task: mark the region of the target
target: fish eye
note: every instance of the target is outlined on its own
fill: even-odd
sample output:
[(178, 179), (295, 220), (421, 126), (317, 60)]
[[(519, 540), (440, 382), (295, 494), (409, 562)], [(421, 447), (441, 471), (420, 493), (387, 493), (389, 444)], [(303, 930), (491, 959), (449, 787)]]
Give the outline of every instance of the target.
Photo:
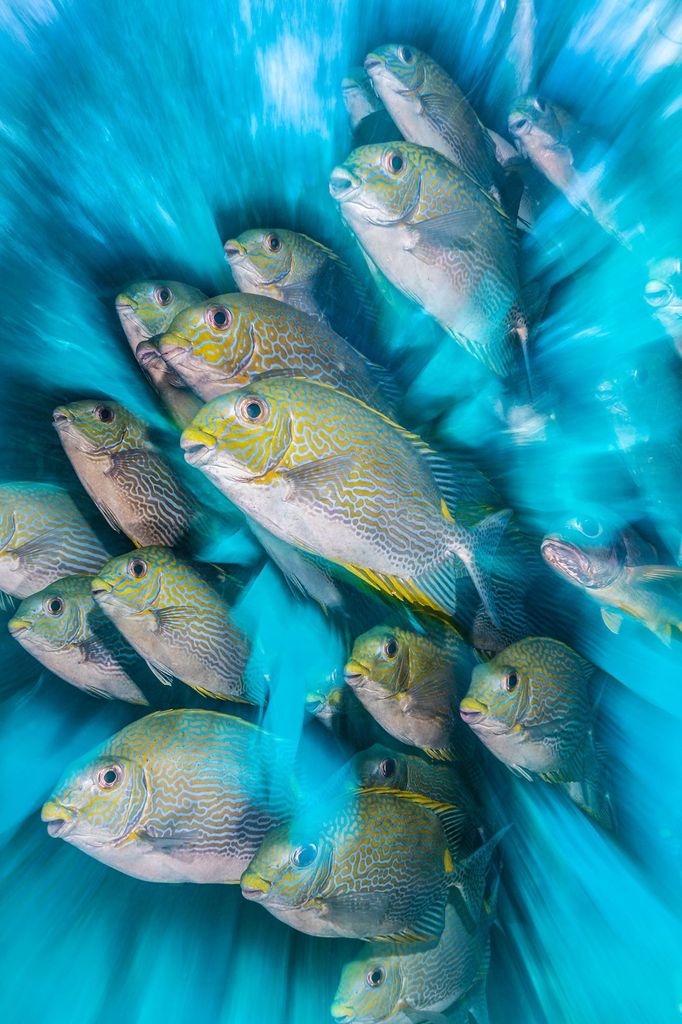
[(397, 656), (399, 647), (396, 638), (391, 636), (384, 642), (382, 650), (386, 659), (392, 660)]
[(377, 966), (368, 972), (366, 979), (368, 986), (374, 988), (379, 986), (383, 983), (385, 976), (385, 972), (383, 968)]
[(576, 521), (576, 524), (581, 533), (585, 536), (592, 539), (598, 537), (601, 532), (601, 524), (596, 520), (589, 517), (584, 518)]
[(380, 774), (385, 778), (387, 778), (395, 774), (396, 770), (396, 761), (392, 758), (385, 758), (380, 762), (379, 767)]
[(502, 686), (505, 691), (512, 694), (516, 689), (519, 681), (518, 674), (515, 670), (507, 672), (502, 681)]
[(109, 405), (99, 405), (95, 411), (96, 415), (99, 420), (104, 423), (109, 423), (114, 420), (115, 416), (114, 410)]
[(44, 609), (49, 615), (57, 617), (63, 613), (64, 609), (64, 603), (63, 599), (57, 596), (54, 596), (47, 599), (44, 604)]
[(280, 238), (276, 234), (272, 233), (266, 237), (266, 244), (269, 250), (273, 252), (276, 252), (280, 250), (282, 245)]
[(400, 174), (404, 167), (404, 161), (402, 156), (397, 151), (390, 151), (385, 155), (384, 162), (385, 166), (389, 173), (396, 175)]
[(122, 769), (119, 764), (113, 764), (99, 770), (97, 777), (97, 785), (102, 789), (111, 789), (117, 786), (121, 779), (123, 774)]
[(137, 579), (142, 579), (147, 575), (148, 569), (147, 563), (142, 558), (131, 558), (128, 563), (128, 574)]
[(169, 305), (173, 298), (173, 293), (171, 289), (165, 286), (155, 288), (154, 298), (158, 305), (165, 307), (165, 306)]
[(206, 313), (206, 321), (209, 327), (221, 331), (227, 329), (231, 323), (232, 317), (230, 310), (226, 306), (220, 305), (218, 306), (210, 306)]
[(411, 64), (414, 60), (414, 53), (409, 47), (405, 46), (400, 46), (398, 49), (398, 55), (401, 61), (406, 64)]
[(262, 422), (266, 418), (268, 411), (267, 404), (262, 399), (252, 396), (244, 399), (239, 403), (237, 411), (241, 418), (246, 421), (253, 423)]
[(538, 111), (542, 113), (546, 112), (547, 106), (545, 101), (539, 96), (535, 97), (533, 102), (535, 107)]
[(659, 307), (668, 304), (672, 298), (673, 290), (671, 287), (663, 282), (655, 281), (649, 281), (645, 287), (644, 297), (646, 302), (653, 307)]
[(292, 856), (292, 861), (295, 867), (304, 868), (313, 863), (317, 856), (317, 846), (314, 844), (306, 844), (295, 849)]

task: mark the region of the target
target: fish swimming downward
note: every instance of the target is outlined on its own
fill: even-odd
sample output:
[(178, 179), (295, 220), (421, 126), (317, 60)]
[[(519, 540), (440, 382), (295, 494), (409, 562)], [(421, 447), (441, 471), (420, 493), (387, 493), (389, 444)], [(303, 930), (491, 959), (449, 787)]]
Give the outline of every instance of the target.
[(500, 198), (496, 181), (497, 165), (494, 146), (466, 97), (445, 70), (427, 54), (408, 44), (389, 44), (378, 47), (367, 55), (364, 65), (375, 89), (406, 141), (435, 150), (461, 169), (498, 202)]
[(119, 699), (144, 706), (149, 703), (131, 675), (142, 662), (95, 604), (91, 590), (93, 575), (72, 575), (56, 581), (37, 593), (23, 600), (8, 623), (9, 632), (37, 661), (66, 681), (94, 696)]
[(86, 400), (56, 407), (53, 414), (54, 425), (63, 447), (83, 485), (112, 528), (125, 534), (135, 545), (162, 544), (173, 545), (189, 530), (194, 513), (193, 504), (174, 476), (169, 464), (152, 443), (145, 424), (121, 404), (113, 401)]
[(477, 921), (479, 916), (477, 882), (489, 861), (494, 841), (484, 845), (468, 858), (459, 859), (461, 812), (435, 804), (423, 796), (382, 789), (346, 794), (303, 807), (291, 822), (269, 833), (240, 881), (244, 897), (262, 903), (266, 910), (292, 927), (312, 935), (379, 939), (435, 944), (443, 931), (448, 890), (455, 889), (467, 921)]
[(582, 516), (570, 520), (559, 530), (544, 536), (541, 547), (543, 557), (550, 567), (600, 605), (602, 618), (608, 629), (615, 633), (620, 631), (625, 617), (633, 618), (655, 634), (667, 645), (682, 632), (682, 567), (659, 564), (656, 550), (641, 538), (632, 527), (616, 523), (612, 517)]
[(123, 329), (136, 360), (150, 380), (176, 424), (182, 428), (193, 418), (201, 404), (184, 383), (165, 363), (155, 342), (155, 336), (167, 330), (175, 317), (186, 307), (205, 300), (206, 296), (198, 289), (176, 281), (147, 280), (132, 283), (116, 297), (116, 309)]
[(264, 697), (262, 685), (255, 679), (246, 680), (245, 671), (249, 653), (248, 641), (236, 624), (226, 602), (195, 567), (177, 557), (171, 549), (153, 545), (107, 561), (92, 583), (92, 592), (100, 608), (147, 663), (162, 683), (170, 684), (173, 676), (203, 695), (260, 704)]
[(468, 175), (439, 153), (410, 143), (400, 142), (357, 148), (344, 163), (332, 171), (329, 191), (340, 207), (341, 216), (356, 237), (370, 266), (428, 313), (469, 352), (497, 376), (507, 378), (523, 367), (528, 337), (528, 327), (521, 296), (518, 273), (515, 228), (503, 211)]
[(440, 645), (433, 637), (400, 628), (377, 626), (356, 639), (345, 672), (346, 681), (352, 688), (361, 702), (388, 734), (408, 745), (419, 747), (435, 758), (454, 759), (464, 756), (468, 745), (466, 733), (461, 727), (458, 705), (467, 688), (473, 667), (478, 660), (458, 632), (453, 629), (439, 631)]
[(292, 781), (290, 752), (276, 737), (241, 719), (208, 710), (164, 710), (133, 722), (73, 765), (62, 778), (41, 813), (51, 836), (61, 838), (94, 858), (133, 877), (154, 882), (237, 883), (267, 832), (293, 814), (295, 788)]
[(275, 299), (259, 295), (236, 293), (218, 296), (200, 305), (189, 308), (177, 317), (170, 330), (159, 339), (160, 351), (167, 362), (199, 396), (208, 400), (245, 385), (262, 375), (291, 374), (334, 386), (382, 411), (389, 410), (389, 400), (381, 390), (394, 391), (388, 373), (368, 360), (320, 319)]
[(22, 598), (32, 594), (58, 579), (71, 574), (96, 572), (109, 556), (104, 548), (66, 491), (53, 485), (33, 482), (12, 482), (0, 484), (0, 599), (5, 595)]
[(405, 600), (451, 614), (455, 611), (457, 579), (468, 572), (493, 618), (497, 617), (486, 571), (511, 514), (507, 511), (493, 514), (469, 529), (458, 522), (457, 495), (461, 480), (453, 486), (445, 464), (419, 439), (368, 406), (329, 387), (296, 378), (271, 378), (209, 402), (181, 438), (187, 461), (198, 468), (239, 507), (272, 533), (303, 551), (342, 566), (375, 587)]
[(489, 662), (475, 667), (467, 696), (460, 704), (461, 716), (491, 752), (518, 774), (529, 780), (538, 777), (548, 782), (562, 785), (573, 802), (602, 825), (611, 827), (612, 816), (603, 773), (596, 754), (593, 734), (595, 711), (589, 687), (595, 668), (565, 644), (547, 637), (529, 637), (508, 647)]

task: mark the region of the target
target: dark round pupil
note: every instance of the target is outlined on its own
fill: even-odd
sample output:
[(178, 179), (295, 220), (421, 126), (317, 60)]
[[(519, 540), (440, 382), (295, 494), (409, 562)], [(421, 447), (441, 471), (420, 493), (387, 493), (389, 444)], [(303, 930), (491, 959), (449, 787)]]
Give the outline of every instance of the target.
[(396, 655), (398, 647), (396, 640), (392, 638), (386, 642), (386, 653), (388, 657), (393, 657)]
[(412, 51), (408, 48), (403, 48), (403, 58), (405, 62), (409, 63), (412, 59)]
[(518, 682), (518, 675), (514, 672), (510, 672), (507, 677), (507, 684), (509, 691), (513, 691), (516, 687)]
[(315, 847), (311, 845), (300, 848), (296, 858), (299, 867), (305, 867), (312, 863), (315, 857), (316, 851)]
[(395, 761), (389, 758), (382, 761), (380, 768), (381, 768), (381, 772), (384, 777), (388, 777), (394, 774), (396, 766)]
[(214, 314), (214, 323), (218, 326), (224, 326), (227, 321), (227, 316), (224, 310), (216, 310)]
[(142, 576), (144, 573), (144, 565), (141, 561), (137, 561), (133, 563), (133, 574), (138, 577)]
[(62, 604), (61, 599), (57, 598), (53, 598), (49, 603), (49, 609), (54, 615), (60, 612), (62, 608)]
[(167, 304), (170, 300), (171, 297), (170, 292), (168, 289), (165, 288), (160, 290), (159, 297), (161, 304)]
[(275, 236), (270, 237), (270, 246), (271, 250), (275, 251), (280, 248), (280, 240)]
[(527, 119), (523, 118), (516, 121), (514, 126), (517, 130), (518, 129), (522, 128), (527, 123)]
[(403, 161), (401, 157), (397, 154), (393, 154), (390, 158), (389, 164), (392, 171), (397, 172), (401, 170), (403, 165)]
[(258, 419), (261, 414), (262, 410), (260, 404), (254, 401), (255, 402), (249, 402), (246, 407), (246, 411), (248, 418), (253, 420)]
[(99, 417), (102, 422), (110, 422), (113, 418), (113, 411), (108, 407), (104, 406), (99, 409)]
[(379, 968), (375, 968), (370, 975), (370, 983), (374, 986), (378, 986), (383, 979), (383, 971)]
[(117, 772), (113, 769), (109, 769), (105, 771), (103, 778), (104, 778), (104, 782), (108, 785), (112, 785), (116, 782), (117, 778)]

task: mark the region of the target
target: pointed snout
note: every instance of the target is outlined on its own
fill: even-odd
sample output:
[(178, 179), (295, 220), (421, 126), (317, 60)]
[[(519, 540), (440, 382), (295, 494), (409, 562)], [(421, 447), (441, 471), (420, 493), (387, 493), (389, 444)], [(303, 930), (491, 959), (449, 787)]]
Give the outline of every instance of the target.
[(59, 802), (50, 800), (45, 803), (41, 810), (41, 820), (47, 824), (48, 828), (48, 834), (53, 837), (58, 837), (64, 830), (69, 822), (73, 819), (74, 815), (70, 810)]
[(246, 248), (236, 239), (228, 239), (224, 245), (224, 251), (227, 260), (236, 259), (246, 254)]
[(113, 588), (110, 583), (100, 577), (95, 577), (91, 583), (91, 590), (92, 596), (96, 599), (110, 592)]
[(9, 633), (14, 637), (16, 637), (31, 627), (31, 621), (23, 617), (17, 616), (10, 619), (7, 625)]
[(58, 406), (53, 411), (52, 417), (53, 419), (53, 425), (57, 428), (73, 420), (73, 415), (67, 406)]
[(195, 427), (188, 427), (181, 436), (180, 445), (185, 454), (185, 460), (191, 465), (196, 465), (202, 463), (209, 456), (210, 452), (217, 444), (217, 440), (215, 436)]
[(363, 66), (368, 75), (371, 77), (373, 72), (375, 73), (383, 67), (384, 61), (382, 57), (375, 52), (370, 52), (365, 59)]
[(189, 350), (191, 346), (190, 342), (184, 335), (171, 331), (157, 336), (156, 339), (158, 350), (164, 358)]
[(334, 1002), (331, 1007), (331, 1016), (337, 1024), (351, 1024), (355, 1016), (353, 1008), (347, 1004), (338, 1002)]
[(360, 180), (350, 171), (346, 167), (340, 166), (333, 169), (331, 174), (329, 184), (329, 190), (332, 197), (337, 201), (342, 202), (348, 198), (357, 191), (361, 184)]
[(245, 898), (255, 901), (259, 901), (265, 899), (271, 888), (271, 883), (260, 876), (257, 872), (247, 869), (241, 877), (240, 884), (242, 893)]
[(477, 721), (486, 714), (488, 710), (487, 705), (474, 698), (465, 697), (460, 704), (460, 715), (464, 722), (468, 724), (472, 724)]

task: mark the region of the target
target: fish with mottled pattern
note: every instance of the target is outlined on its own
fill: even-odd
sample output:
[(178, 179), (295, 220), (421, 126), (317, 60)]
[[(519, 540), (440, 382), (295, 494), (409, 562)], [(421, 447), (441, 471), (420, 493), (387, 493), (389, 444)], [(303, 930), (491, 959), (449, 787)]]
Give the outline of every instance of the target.
[(466, 691), (471, 672), (476, 660), (470, 647), (455, 629), (440, 630), (437, 638), (404, 629), (382, 625), (373, 628), (356, 639), (345, 669), (345, 679), (361, 702), (388, 734), (409, 745), (419, 747), (436, 758), (452, 759), (461, 756), (466, 745), (457, 709), (459, 701)]
[(377, 48), (367, 55), (364, 66), (379, 97), (407, 141), (435, 150), (460, 168), (498, 202), (500, 197), (496, 182), (496, 163), (494, 147), (465, 95), (442, 67), (426, 53), (408, 44), (387, 44)]
[(356, 237), (371, 268), (426, 311), (469, 352), (497, 376), (509, 377), (519, 368), (529, 334), (519, 287), (515, 230), (506, 215), (468, 175), (436, 151), (409, 143), (398, 142), (357, 148), (344, 163), (331, 171), (330, 194), (338, 202), (342, 218)]
[(169, 684), (174, 677), (201, 693), (213, 697), (257, 703), (263, 700), (262, 685), (254, 678), (247, 681), (245, 673), (249, 652), (249, 642), (235, 623), (229, 606), (193, 565), (181, 559), (169, 548), (150, 546), (113, 559), (106, 563), (92, 583), (93, 596), (102, 610), (163, 683)]
[(176, 281), (146, 280), (132, 283), (116, 297), (116, 309), (123, 329), (136, 360), (155, 388), (177, 425), (183, 427), (191, 420), (200, 406), (198, 400), (164, 361), (159, 352), (154, 340), (155, 336), (167, 330), (175, 317), (186, 307), (205, 300), (206, 296), (198, 289)]
[(593, 736), (594, 710), (590, 687), (595, 668), (565, 644), (548, 637), (529, 637), (508, 647), (489, 662), (478, 666), (473, 671), (469, 691), (460, 706), (461, 716), (486, 747), (500, 760), (518, 774), (529, 780), (538, 777), (546, 781), (563, 785), (571, 799), (583, 810), (603, 824), (610, 825), (611, 817), (601, 769), (596, 756)]
[(8, 623), (9, 632), (36, 660), (60, 677), (78, 688), (98, 697), (120, 699), (134, 704), (145, 705), (149, 703), (130, 674), (141, 663), (136, 655), (95, 604), (91, 590), (93, 575), (72, 575), (59, 580), (23, 600)]
[(182, 710), (161, 711), (133, 722), (73, 765), (66, 773), (41, 811), (51, 836), (61, 838), (101, 862), (134, 877), (154, 882), (237, 883), (267, 832), (287, 819), (293, 811), (294, 797), (288, 750), (278, 739), (241, 719), (208, 710)]
[(490, 955), (489, 931), (495, 914), (492, 907), (483, 910), (473, 934), (468, 930), (453, 905), (448, 903), (445, 912), (445, 926), (437, 945), (433, 949), (404, 952), (398, 947), (376, 942), (363, 948), (356, 958), (344, 966), (331, 1009), (331, 1014), (336, 1024), (398, 1024), (404, 1020), (447, 1024), (452, 1019), (444, 1012), (460, 1000), (463, 1011), (470, 1011), (477, 1024), (487, 1024), (488, 1019), (485, 994), (485, 985)]
[(507, 511), (489, 516), (471, 529), (458, 522), (457, 494), (464, 482), (453, 484), (448, 467), (421, 440), (361, 402), (331, 388), (297, 378), (271, 378), (209, 402), (181, 437), (186, 460), (204, 472), (236, 505), (272, 533), (296, 547), (343, 566), (373, 586), (408, 601), (453, 613), (457, 578), (469, 573), (493, 619), (497, 617), (486, 571), (511, 514)]
[(40, 590), (49, 584), (67, 575), (97, 571), (109, 556), (107, 552), (66, 491), (53, 485), (33, 482), (11, 482), (0, 484), (0, 590), (3, 594), (23, 598)]
[(439, 803), (457, 806), (467, 811), (473, 830), (479, 826), (478, 815), (471, 796), (460, 774), (452, 765), (431, 760), (377, 743), (368, 749), (355, 754), (346, 768), (342, 769), (355, 784), (364, 789), (389, 788), (423, 795)]
[(658, 564), (657, 552), (632, 527), (616, 523), (612, 517), (600, 518), (595, 515), (583, 515), (571, 519), (559, 529), (545, 536), (541, 546), (542, 556), (550, 567), (600, 605), (603, 622), (611, 632), (618, 633), (626, 616), (635, 619), (669, 645), (673, 636), (682, 633), (682, 567)]
[(84, 487), (111, 527), (123, 533), (137, 546), (156, 544), (173, 545), (185, 535), (191, 523), (194, 512), (192, 500), (183, 490), (165, 459), (150, 440), (146, 425), (120, 403), (110, 400), (84, 400), (56, 407), (53, 414), (53, 422), (63, 447)]
[(326, 322), (277, 300), (260, 295), (235, 293), (218, 296), (205, 303), (187, 309), (176, 318), (171, 329), (159, 339), (160, 351), (166, 361), (198, 395), (207, 400), (244, 386), (263, 375), (290, 374), (333, 386), (383, 411), (389, 410), (389, 403), (382, 391), (382, 386), (391, 391), (391, 381), (386, 371), (375, 365), (332, 330)]
[(240, 881), (244, 897), (261, 903), (273, 915), (298, 930), (318, 936), (392, 939), (396, 941), (434, 943), (442, 933), (449, 888), (456, 887), (467, 913), (476, 921), (480, 910), (471, 897), (482, 866), (486, 866), (491, 852), (486, 846), (465, 860), (458, 861), (460, 816), (456, 810), (451, 813), (419, 795), (382, 790), (362, 791), (305, 807), (290, 822), (270, 832)]

